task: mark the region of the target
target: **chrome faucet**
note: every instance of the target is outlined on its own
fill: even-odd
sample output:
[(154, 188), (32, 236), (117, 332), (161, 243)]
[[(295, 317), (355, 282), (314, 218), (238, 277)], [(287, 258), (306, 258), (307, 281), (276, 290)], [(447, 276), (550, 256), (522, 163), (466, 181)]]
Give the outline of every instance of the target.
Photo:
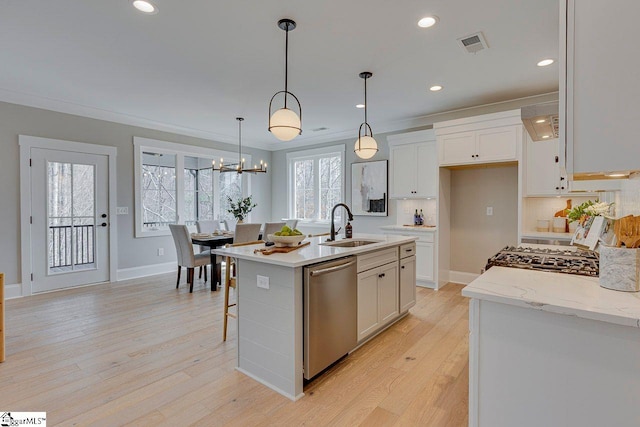
[(343, 203), (338, 203), (332, 208), (331, 217), (331, 221), (330, 238), (326, 240), (329, 241), (334, 241), (336, 236), (335, 226), (334, 223), (335, 211), (339, 206), (343, 206), (346, 210), (348, 215), (348, 219), (349, 221), (353, 221), (353, 217), (352, 213), (347, 205)]

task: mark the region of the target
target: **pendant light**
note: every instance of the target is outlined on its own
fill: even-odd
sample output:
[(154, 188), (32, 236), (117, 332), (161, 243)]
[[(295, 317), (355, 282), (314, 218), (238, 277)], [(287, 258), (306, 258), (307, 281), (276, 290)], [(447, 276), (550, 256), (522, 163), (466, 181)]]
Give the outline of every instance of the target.
[(267, 164), (261, 160), (259, 166), (255, 163), (253, 167), (245, 168), (245, 160), (242, 156), (241, 122), (245, 119), (241, 117), (237, 117), (238, 125), (239, 144), (238, 157), (238, 163), (226, 165), (221, 157), (219, 167), (216, 168), (215, 160), (212, 161), (212, 168), (214, 171), (218, 171), (222, 173), (229, 172), (235, 172), (239, 174), (246, 173), (267, 173)]
[(373, 137), (373, 133), (371, 128), (367, 121), (367, 108), (368, 104), (367, 99), (367, 79), (373, 76), (371, 72), (361, 72), (359, 77), (364, 79), (364, 122), (359, 126), (358, 138), (355, 143), (354, 151), (359, 158), (365, 159), (369, 159), (375, 155), (378, 150), (377, 143)]
[[(268, 130), (281, 141), (287, 141), (291, 140), (302, 133), (301, 126), (301, 117), (302, 115), (300, 102), (294, 94), (288, 91), (288, 32), (296, 28), (296, 23), (290, 19), (282, 19), (278, 21), (278, 27), (286, 32), (285, 53), (285, 86), (283, 91), (280, 91), (272, 96), (269, 106), (269, 125)], [(272, 106), (274, 99), (280, 94), (284, 94), (284, 107), (276, 111), (272, 115)], [(287, 100), (288, 96), (294, 99), (297, 104), (299, 115), (294, 111), (287, 107)]]

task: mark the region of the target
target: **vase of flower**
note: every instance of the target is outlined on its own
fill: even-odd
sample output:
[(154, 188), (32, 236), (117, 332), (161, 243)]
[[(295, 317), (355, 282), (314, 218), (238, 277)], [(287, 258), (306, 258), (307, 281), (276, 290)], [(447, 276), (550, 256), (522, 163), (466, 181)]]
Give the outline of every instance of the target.
[(229, 205), (229, 209), (227, 209), (227, 212), (231, 213), (237, 221), (238, 223), (242, 223), (244, 220), (252, 210), (253, 208), (257, 206), (252, 200), (251, 195), (245, 198), (241, 198), (234, 202), (231, 197), (227, 197)]

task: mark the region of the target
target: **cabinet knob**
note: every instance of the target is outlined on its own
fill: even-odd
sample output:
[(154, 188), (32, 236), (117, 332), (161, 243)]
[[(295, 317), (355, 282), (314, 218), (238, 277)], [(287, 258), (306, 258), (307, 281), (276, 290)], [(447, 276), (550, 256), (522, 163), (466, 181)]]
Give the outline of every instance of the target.
[(401, 269), (405, 269), (405, 268), (404, 264), (402, 267), (401, 265)]
[(557, 186), (557, 187), (554, 188), (557, 190), (561, 189)]
[(566, 187), (562, 186), (561, 189), (564, 190), (565, 188)]

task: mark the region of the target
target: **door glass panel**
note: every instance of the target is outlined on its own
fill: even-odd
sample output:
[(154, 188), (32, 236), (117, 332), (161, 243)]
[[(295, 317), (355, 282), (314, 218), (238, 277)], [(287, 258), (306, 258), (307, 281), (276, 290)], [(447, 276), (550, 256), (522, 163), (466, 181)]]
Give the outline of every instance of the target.
[(176, 156), (168, 154), (148, 152), (143, 152), (142, 159), (142, 186), (141, 190), (142, 200), (142, 220), (144, 229), (149, 230), (157, 230), (168, 229), (168, 224), (175, 224), (177, 219), (176, 210), (177, 205), (176, 182)]
[(48, 216), (48, 267), (50, 273), (70, 271), (80, 269), (95, 268), (95, 165), (89, 165), (55, 162), (47, 162)]

